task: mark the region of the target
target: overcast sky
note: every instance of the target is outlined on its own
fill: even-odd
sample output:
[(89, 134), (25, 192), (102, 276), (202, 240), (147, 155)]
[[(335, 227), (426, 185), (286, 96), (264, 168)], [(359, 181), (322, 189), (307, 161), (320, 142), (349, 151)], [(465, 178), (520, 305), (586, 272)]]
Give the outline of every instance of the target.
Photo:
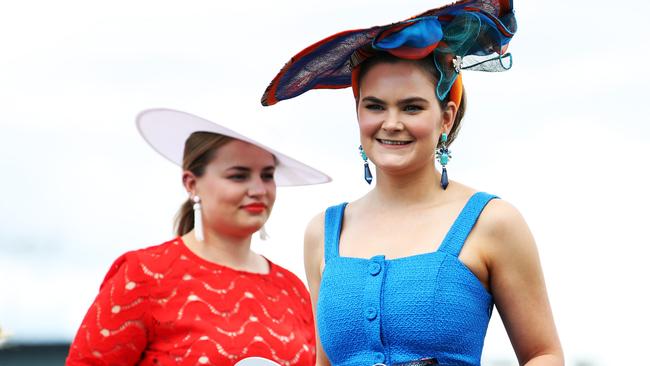
[[(303, 277), (302, 236), (307, 220), (330, 205), (354, 199), (368, 190), (358, 152), (358, 132), (351, 90), (315, 91), (264, 109), (258, 101), (271, 79), (290, 57), (308, 45), (338, 31), (394, 22), (443, 3), (439, 1), (336, 0), (322, 1), (61, 1), (7, 1), (0, 5), (0, 209), (0, 326), (13, 334), (13, 341), (70, 341), (111, 262), (124, 251), (160, 243), (172, 237), (172, 217), (186, 196), (180, 183), (180, 169), (159, 156), (138, 136), (133, 119), (142, 108), (171, 107), (206, 117), (248, 134), (328, 173), (335, 182), (322, 186), (279, 189), (277, 203), (267, 227), (272, 240), (254, 243), (257, 250)], [(647, 45), (649, 4), (638, 0), (626, 3), (623, 10), (606, 1), (577, 2), (555, 0), (514, 2), (520, 28), (508, 48), (514, 55), (512, 71), (500, 74), (464, 73), (469, 103), (461, 134), (451, 148), (454, 158), (448, 166), (450, 178), (503, 197), (521, 210), (536, 237), (560, 334), (568, 360), (590, 360), (597, 365), (637, 364), (646, 358), (650, 327), (648, 214), (650, 177), (646, 174), (650, 149), (647, 85), (650, 81), (645, 60), (650, 59)], [(499, 317), (494, 315), (484, 349), (485, 359), (515, 360)]]

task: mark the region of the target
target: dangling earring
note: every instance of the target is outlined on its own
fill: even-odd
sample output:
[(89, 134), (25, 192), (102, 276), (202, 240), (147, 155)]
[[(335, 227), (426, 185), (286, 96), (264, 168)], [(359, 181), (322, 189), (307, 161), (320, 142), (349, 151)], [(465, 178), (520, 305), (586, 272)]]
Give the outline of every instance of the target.
[(371, 184), (373, 177), (368, 164), (368, 159), (366, 154), (364, 150), (363, 149), (362, 145), (359, 145), (359, 151), (361, 156), (364, 161), (364, 177), (367, 183)]
[(202, 219), (200, 199), (199, 195), (193, 195), (192, 199), (194, 203), (193, 205), (194, 215), (194, 234), (197, 241), (202, 242), (204, 238)]
[(446, 167), (448, 162), (451, 157), (450, 152), (446, 146), (446, 143), (448, 139), (448, 134), (443, 132), (440, 139), (440, 146), (436, 152), (436, 157), (441, 165), (442, 167), (441, 186), (445, 191), (449, 183)]
[(264, 224), (258, 231), (259, 236), (261, 240), (265, 240), (269, 239), (269, 236), (266, 230)]

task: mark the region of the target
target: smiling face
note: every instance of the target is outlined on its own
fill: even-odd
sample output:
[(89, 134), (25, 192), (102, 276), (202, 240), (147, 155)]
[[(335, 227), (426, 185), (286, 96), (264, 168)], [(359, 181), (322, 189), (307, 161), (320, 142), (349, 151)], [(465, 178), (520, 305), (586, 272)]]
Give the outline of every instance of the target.
[(274, 174), (276, 162), (272, 154), (254, 145), (238, 140), (233, 140), (218, 148), (206, 166), (200, 178), (189, 171), (185, 171), (183, 179), (187, 190), (193, 195), (198, 195), (201, 200), (203, 223), (206, 230), (211, 230), (222, 235), (235, 236), (240, 237), (250, 235), (260, 229), (268, 219), (275, 200), (276, 192), (276, 185), (274, 179)]
[(372, 65), (365, 73), (360, 81), (357, 111), (360, 130), (361, 143), (369, 158), (379, 170), (394, 174), (409, 173), (419, 169), (432, 166), (432, 158), (441, 133), (450, 131), (455, 115), (455, 105), (442, 110), (435, 93), (435, 80), (415, 62), (403, 60), (393, 62), (382, 62)]

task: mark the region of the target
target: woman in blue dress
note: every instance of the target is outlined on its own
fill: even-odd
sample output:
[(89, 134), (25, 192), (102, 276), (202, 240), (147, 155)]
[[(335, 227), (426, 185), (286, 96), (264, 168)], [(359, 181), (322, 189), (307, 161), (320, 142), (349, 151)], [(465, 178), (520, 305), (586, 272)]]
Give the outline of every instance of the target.
[(291, 60), (271, 83), (262, 100), (266, 106), (298, 95), (310, 89), (352, 86), (356, 102), (362, 159), (372, 161), (377, 169), (374, 177), (365, 165), (365, 179), (377, 182), (370, 192), (353, 202), (332, 206), (312, 220), (305, 233), (305, 265), (318, 327), (318, 365), (365, 366), (407, 364), (479, 365), (487, 326), (494, 306), (498, 309), (521, 365), (563, 365), (563, 354), (551, 312), (535, 242), (521, 214), (508, 202), (450, 179), (445, 168), (451, 156), (448, 147), (457, 135), (466, 102), (461, 74), (461, 70), (503, 71), (510, 67), (510, 55), (505, 51), (516, 28), (511, 1), (467, 1), (425, 12), (406, 21), (384, 26), (338, 33), (305, 49)]

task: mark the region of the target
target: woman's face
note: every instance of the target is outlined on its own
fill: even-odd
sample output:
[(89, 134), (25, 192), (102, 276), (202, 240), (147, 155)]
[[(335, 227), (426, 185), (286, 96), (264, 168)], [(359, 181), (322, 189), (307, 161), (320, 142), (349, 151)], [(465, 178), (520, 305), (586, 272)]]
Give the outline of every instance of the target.
[(366, 153), (378, 169), (394, 174), (409, 173), (425, 166), (431, 166), (434, 153), (440, 134), (450, 130), (455, 114), (455, 109), (441, 110), (435, 91), (435, 84), (430, 75), (415, 63), (407, 61), (399, 61), (395, 63), (378, 63), (370, 68), (361, 81), (357, 112), (360, 130), (361, 143)]
[(220, 147), (216, 152), (215, 156), (206, 167), (203, 175), (195, 180), (194, 191), (190, 185), (189, 190), (200, 197), (201, 201), (203, 220), (205, 227), (223, 235), (236, 236), (243, 236), (250, 235), (261, 228), (268, 219), (276, 197), (276, 185), (274, 180), (275, 160), (272, 154), (254, 145), (238, 140), (233, 140)]

